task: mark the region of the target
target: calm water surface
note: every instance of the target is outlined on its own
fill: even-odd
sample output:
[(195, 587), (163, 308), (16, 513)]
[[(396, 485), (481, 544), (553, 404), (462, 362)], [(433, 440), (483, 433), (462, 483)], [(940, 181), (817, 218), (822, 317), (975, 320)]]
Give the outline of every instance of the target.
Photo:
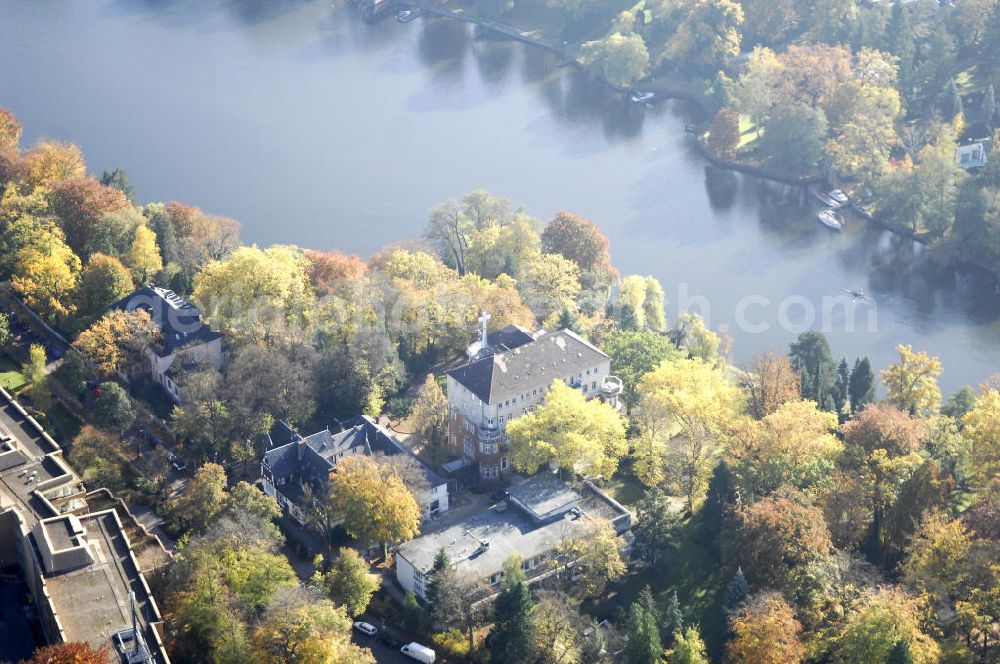
[[(815, 311), (814, 327), (826, 327), (836, 355), (870, 354), (881, 367), (892, 361), (896, 342), (908, 343), (942, 357), (946, 392), (1000, 370), (1000, 297), (980, 275), (935, 269), (910, 245), (856, 220), (839, 236), (817, 225), (811, 206), (794, 203), (797, 193), (710, 168), (692, 150), (682, 109), (666, 103), (644, 110), (594, 87), (547, 56), (516, 44), (473, 41), (467, 26), (438, 20), (359, 22), (353, 12), (303, 0), (0, 0), (0, 105), (11, 107), (24, 123), (26, 144), (46, 135), (75, 141), (83, 148), (92, 172), (122, 166), (130, 175), (141, 201), (178, 199), (242, 221), (244, 241), (265, 244), (280, 242), (369, 254), (386, 244), (419, 236), (432, 205), (480, 186), (506, 196), (544, 220), (564, 208), (598, 221), (611, 238), (614, 262), (626, 273), (654, 274), (664, 283), (672, 318), (685, 299), (707, 305), (711, 326), (728, 330), (737, 361), (766, 348), (784, 349)], [(824, 316), (824, 298), (839, 296), (842, 288), (863, 288), (874, 296), (875, 320), (863, 304), (852, 317), (839, 308)]]

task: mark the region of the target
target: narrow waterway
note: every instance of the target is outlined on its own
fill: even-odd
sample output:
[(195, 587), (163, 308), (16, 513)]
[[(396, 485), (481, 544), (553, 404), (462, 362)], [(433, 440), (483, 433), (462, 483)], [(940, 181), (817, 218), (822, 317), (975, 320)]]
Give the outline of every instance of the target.
[[(814, 208), (797, 191), (711, 168), (693, 151), (681, 106), (662, 102), (653, 110), (630, 104), (536, 50), (518, 44), (472, 40), (470, 26), (442, 20), (360, 22), (353, 11), (310, 0), (0, 0), (0, 105), (10, 107), (24, 123), (26, 143), (45, 135), (75, 141), (82, 147), (94, 172), (121, 166), (128, 172), (142, 201), (178, 199), (242, 221), (244, 241), (265, 244), (280, 242), (369, 254), (384, 245), (420, 236), (431, 206), (479, 186), (508, 197), (542, 219), (564, 208), (598, 221), (611, 238), (614, 262), (626, 273), (654, 274), (664, 283), (671, 317), (686, 305), (706, 312), (713, 328), (729, 331), (736, 361), (768, 348), (783, 349), (805, 327), (825, 329), (837, 355), (870, 354), (880, 367), (892, 361), (896, 343), (908, 343), (942, 357), (946, 392), (1000, 370), (1000, 297), (981, 275), (934, 268), (911, 244), (854, 219), (840, 235), (816, 224)], [(865, 288), (873, 301), (852, 304), (844, 288)]]

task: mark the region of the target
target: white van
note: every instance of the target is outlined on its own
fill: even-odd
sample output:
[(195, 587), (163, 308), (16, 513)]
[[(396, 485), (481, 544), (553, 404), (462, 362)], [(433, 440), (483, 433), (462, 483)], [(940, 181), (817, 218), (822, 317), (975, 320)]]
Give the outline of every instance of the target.
[(425, 664), (433, 664), (436, 659), (436, 654), (433, 650), (416, 642), (412, 642), (404, 645), (400, 648), (400, 652), (416, 660)]

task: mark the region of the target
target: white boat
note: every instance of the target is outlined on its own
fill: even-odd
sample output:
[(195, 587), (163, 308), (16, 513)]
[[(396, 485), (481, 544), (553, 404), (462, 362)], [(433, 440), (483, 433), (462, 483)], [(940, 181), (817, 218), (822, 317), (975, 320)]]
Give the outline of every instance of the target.
[(399, 22), (404, 23), (410, 22), (421, 16), (425, 10), (419, 9), (405, 9), (398, 12), (396, 17)]
[(655, 93), (649, 92), (635, 91), (631, 94), (630, 98), (633, 102), (638, 103), (644, 103), (649, 102), (655, 98)]
[(817, 215), (817, 221), (834, 230), (840, 231), (843, 227), (843, 223), (832, 210), (824, 210)]
[(830, 191), (827, 195), (832, 199), (842, 205), (848, 204), (849, 200), (847, 194), (840, 189), (835, 189)]

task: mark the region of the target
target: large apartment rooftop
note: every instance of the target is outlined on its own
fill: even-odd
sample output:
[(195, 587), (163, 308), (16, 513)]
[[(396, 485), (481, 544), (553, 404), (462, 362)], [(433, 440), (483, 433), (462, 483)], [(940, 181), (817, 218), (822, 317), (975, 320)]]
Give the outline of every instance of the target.
[(138, 630), (147, 647), (146, 657), (131, 656), (129, 664), (170, 664), (155, 626), (162, 619), (116, 510), (87, 513), (84, 484), (63, 458), (61, 448), (7, 391), (0, 389), (0, 542), (0, 566), (19, 565), (37, 605), (45, 635), (50, 642), (85, 641), (114, 653), (116, 635), (124, 631), (131, 637), (133, 601), (136, 612)]
[[(156, 642), (149, 624), (160, 621), (159, 612), (131, 550), (129, 541), (115, 512), (109, 510), (78, 517), (65, 516), (48, 523), (47, 532), (58, 532), (66, 553), (60, 563), (65, 569), (46, 570), (46, 583), (66, 641), (86, 641), (97, 647), (109, 646), (115, 633), (130, 626), (132, 621), (130, 595), (134, 597), (138, 620), (148, 645)], [(75, 534), (69, 522), (72, 518), (81, 528)]]

